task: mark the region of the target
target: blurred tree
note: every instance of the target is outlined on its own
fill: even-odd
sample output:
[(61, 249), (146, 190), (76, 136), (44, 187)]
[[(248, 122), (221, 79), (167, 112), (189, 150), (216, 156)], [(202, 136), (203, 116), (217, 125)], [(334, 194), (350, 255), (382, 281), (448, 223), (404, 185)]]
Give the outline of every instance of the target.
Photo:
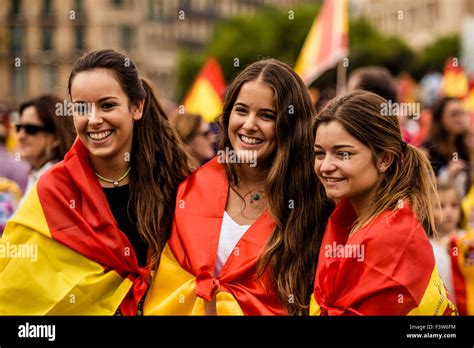
[[(276, 8), (270, 7), (259, 10), (252, 16), (238, 16), (230, 18), (220, 23), (216, 28), (213, 36), (201, 54), (197, 54), (186, 51), (181, 51), (178, 69), (178, 99), (182, 98), (188, 89), (202, 65), (206, 57), (213, 56), (217, 58), (221, 65), (228, 83), (242, 68), (258, 59), (272, 57), (294, 65), (303, 43), (321, 5), (296, 7), (292, 13)], [(445, 59), (450, 55), (459, 56), (460, 46), (458, 37), (443, 38), (437, 41), (419, 53), (413, 52), (399, 37), (383, 35), (364, 19), (355, 19), (350, 22), (349, 35), (350, 50), (348, 72), (361, 66), (380, 65), (387, 67), (395, 76), (404, 71), (409, 71), (418, 79), (432, 66), (438, 70), (442, 69)], [(311, 86), (319, 88), (336, 85), (336, 69), (331, 69), (319, 77)]]
[(440, 38), (435, 41), (418, 54), (408, 68), (409, 72), (413, 75), (416, 80), (420, 80), (428, 71), (433, 70), (442, 72), (447, 58), (452, 57), (460, 57), (461, 51), (461, 45), (459, 35), (452, 35)]
[(215, 56), (221, 64), (225, 77), (228, 82), (245, 66), (259, 59), (270, 57), (279, 59), (293, 65), (319, 7), (314, 5), (298, 7), (289, 12), (272, 7), (267, 7), (256, 12), (254, 16), (236, 16), (228, 19), (217, 25), (213, 36), (201, 54), (197, 55), (188, 51), (180, 51), (178, 66), (178, 99), (182, 98), (191, 84), (207, 56)]

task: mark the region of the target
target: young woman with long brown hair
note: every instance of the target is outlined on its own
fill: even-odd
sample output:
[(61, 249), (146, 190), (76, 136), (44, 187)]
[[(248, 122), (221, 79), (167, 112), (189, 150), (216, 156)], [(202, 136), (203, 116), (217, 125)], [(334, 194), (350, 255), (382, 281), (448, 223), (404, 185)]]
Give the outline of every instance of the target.
[(431, 200), (436, 190), (435, 177), (429, 161), (422, 151), (404, 142), (401, 136), (399, 124), (396, 117), (381, 115), (381, 110), (388, 101), (374, 93), (356, 90), (333, 101), (317, 116), (314, 126), (315, 140), (314, 148), (316, 157), (314, 164), (315, 172), (324, 186), (327, 196), (338, 203), (328, 222), (320, 252), (310, 313), (320, 315), (438, 315), (455, 313), (455, 308), (447, 298), (446, 290), (436, 268), (434, 256), (428, 237), (435, 229)]
[(129, 58), (111, 49), (87, 53), (74, 63), (69, 79), (69, 94), (74, 107), (73, 118), (78, 137), (64, 159), (41, 178), (17, 213), (8, 224), (1, 242), (24, 246), (34, 259), (4, 258), (0, 260), (0, 314), (102, 314), (114, 314), (133, 315), (141, 313), (142, 305), (150, 280), (150, 271), (157, 263), (170, 231), (177, 186), (189, 173), (187, 156), (170, 125), (157, 99), (150, 83), (140, 77), (137, 69)]
[(311, 127), (313, 111), (304, 83), (289, 66), (271, 58), (253, 63), (241, 72), (228, 88), (221, 117), (222, 132), (218, 156), (203, 166), (184, 181), (179, 187), (171, 236), (161, 258), (159, 269), (145, 301), (145, 314), (184, 315), (268, 315), (307, 314), (316, 264), (318, 248), (328, 213), (323, 211), (322, 191), (312, 170), (303, 164), (314, 159), (311, 149), (313, 138)]

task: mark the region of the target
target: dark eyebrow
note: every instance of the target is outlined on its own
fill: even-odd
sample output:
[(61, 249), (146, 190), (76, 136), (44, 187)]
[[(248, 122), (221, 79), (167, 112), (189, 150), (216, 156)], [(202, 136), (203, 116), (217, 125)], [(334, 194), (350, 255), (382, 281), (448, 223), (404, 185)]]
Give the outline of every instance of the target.
[(117, 97), (111, 96), (108, 96), (98, 99), (98, 102), (102, 102), (109, 99), (120, 99)]
[[(112, 96), (105, 96), (107, 97), (103, 97), (98, 100), (98, 102), (102, 102), (109, 99), (119, 99), (118, 97)], [(73, 101), (73, 103), (87, 103), (87, 102), (80, 100), (77, 100)]]
[[(275, 114), (276, 112), (275, 110), (266, 108), (261, 108), (263, 109), (259, 109), (259, 111), (268, 112)], [(239, 102), (238, 102), (234, 104), (234, 107), (239, 105), (244, 107), (248, 107), (245, 103)]]
[(260, 109), (260, 111), (273, 113), (274, 114), (277, 112), (271, 109), (263, 108), (264, 109)]
[[(354, 146), (345, 144), (337, 144), (339, 145), (335, 145), (334, 144), (333, 149), (337, 150), (338, 149), (347, 147), (354, 148), (355, 148)], [(314, 148), (315, 147), (323, 149), (323, 147), (322, 146), (318, 144), (314, 144)]]

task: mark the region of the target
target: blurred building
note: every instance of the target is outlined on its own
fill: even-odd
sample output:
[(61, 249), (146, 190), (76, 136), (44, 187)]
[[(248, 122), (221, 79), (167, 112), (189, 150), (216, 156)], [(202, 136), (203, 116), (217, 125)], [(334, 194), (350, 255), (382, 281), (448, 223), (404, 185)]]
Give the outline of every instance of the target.
[(291, 7), (300, 3), (314, 3), (314, 0), (116, 0), (0, 0), (0, 80), (2, 84), (0, 91), (0, 103), (5, 103), (15, 109), (22, 100), (43, 93), (51, 92), (67, 97), (67, 79), (73, 62), (81, 53), (96, 49), (113, 48), (130, 56), (142, 73), (153, 81), (163, 97), (173, 98), (175, 92), (178, 49), (185, 48), (197, 51), (202, 48), (212, 35), (215, 24), (221, 19), (237, 14), (253, 13), (258, 7), (267, 6)]
[(351, 16), (357, 17), (363, 16), (382, 33), (399, 36), (415, 50), (420, 49), (440, 37), (452, 34), (461, 34), (463, 27), (463, 17), (474, 14), (474, 1), (470, 0), (399, 0), (395, 1), (391, 0), (349, 0)]

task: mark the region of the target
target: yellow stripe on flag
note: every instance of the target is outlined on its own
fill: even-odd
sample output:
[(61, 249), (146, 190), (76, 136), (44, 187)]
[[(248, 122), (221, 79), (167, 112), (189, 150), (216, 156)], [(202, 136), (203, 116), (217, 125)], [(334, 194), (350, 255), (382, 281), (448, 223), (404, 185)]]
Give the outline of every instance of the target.
[(192, 88), (190, 93), (184, 103), (186, 112), (200, 115), (209, 122), (213, 122), (217, 116), (221, 113), (223, 105), (221, 98), (208, 80), (202, 79), (198, 79)]
[(454, 305), (448, 300), (446, 291), (443, 282), (440, 277), (436, 266), (435, 266), (432, 273), (430, 280), (423, 296), (420, 302), (419, 306), (411, 310), (407, 315), (412, 316), (416, 315), (425, 316), (438, 316), (443, 315), (446, 310), (449, 306), (453, 311), (452, 315), (456, 315), (456, 309)]
[(348, 55), (349, 51), (348, 46), (348, 36), (349, 28), (347, 0), (325, 0), (319, 14), (314, 21), (306, 38), (296, 62), (294, 70), (300, 75), (306, 85), (309, 85), (324, 72), (337, 65), (340, 60)]
[(35, 186), (22, 206), (8, 223), (3, 236), (0, 240), (0, 249), (3, 254), (0, 260), (0, 315), (113, 315), (127, 293), (132, 285), (131, 280), (122, 278), (115, 270), (104, 273), (104, 268), (97, 263), (90, 260), (51, 238), (50, 233)]
[[(176, 260), (170, 248), (167, 244), (161, 256), (159, 267), (152, 284), (148, 292), (144, 305), (144, 315), (206, 315), (205, 302), (202, 298), (195, 296), (196, 284), (196, 278), (191, 274), (184, 270)], [(216, 296), (216, 315), (243, 315), (243, 313), (234, 297), (230, 293), (224, 292), (218, 292)]]

